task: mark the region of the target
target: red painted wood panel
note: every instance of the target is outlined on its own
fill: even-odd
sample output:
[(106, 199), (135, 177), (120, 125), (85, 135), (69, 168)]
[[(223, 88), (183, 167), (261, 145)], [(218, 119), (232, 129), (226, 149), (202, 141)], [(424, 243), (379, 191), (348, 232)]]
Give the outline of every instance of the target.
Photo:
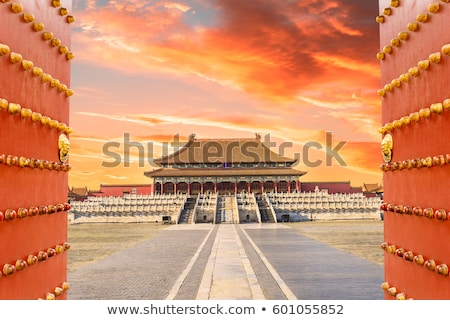
[[(70, 88), (70, 60), (48, 41), (43, 39), (43, 33), (48, 30), (70, 50), (71, 42), (71, 24), (67, 23), (67, 17), (60, 14), (61, 7), (67, 8), (70, 14), (72, 7), (72, 0), (63, 0), (60, 7), (54, 7), (51, 0), (42, 1), (35, 0), (29, 1), (13, 2), (23, 6), (23, 12), (13, 13), (12, 3), (0, 3), (0, 43), (8, 46), (11, 52), (22, 54), (23, 59), (32, 61), (35, 67), (39, 68)], [(66, 170), (54, 170), (8, 165), (4, 163), (0, 165), (0, 211), (4, 214), (10, 209), (18, 211), (18, 209), (63, 204), (67, 202), (68, 174)], [(57, 212), (0, 221), (0, 273), (5, 264), (15, 264), (17, 260), (27, 260), (29, 255), (34, 255), (67, 242), (67, 213), (66, 208)], [(70, 98), (65, 91), (51, 86), (39, 76), (34, 76), (31, 70), (25, 70), (20, 63), (12, 64), (9, 53), (0, 57), (0, 98), (29, 109), (69, 126)], [(45, 160), (60, 163), (58, 141), (60, 134), (67, 131), (53, 128), (17, 114), (11, 114), (5, 110), (0, 110), (0, 155), (7, 155)], [(9, 275), (3, 274), (0, 278), (0, 299), (45, 299), (47, 293), (52, 293), (66, 281), (67, 252), (63, 251), (46, 259), (27, 266), (21, 270)], [(45, 29), (38, 32), (33, 29), (33, 22), (24, 22), (24, 13), (32, 14), (37, 22), (43, 23)], [(65, 292), (56, 299), (66, 299)]]
[[(447, 31), (450, 26), (450, 3), (434, 0), (398, 1), (399, 6), (395, 8), (390, 0), (379, 0), (380, 16), (385, 8), (391, 8), (391, 13), (380, 26), (380, 52), (401, 32), (408, 31), (408, 40), (400, 40), (400, 46), (392, 48), (392, 52), (380, 61), (381, 74), (380, 89), (412, 68), (418, 66), (419, 61), (429, 59), (430, 54), (441, 51), (442, 46), (450, 43), (450, 35)], [(417, 206), (450, 211), (450, 198), (447, 193), (450, 186), (450, 163), (439, 166), (384, 171), (384, 200), (386, 204)], [(405, 82), (380, 98), (382, 103), (382, 125), (389, 123), (450, 98), (450, 56), (442, 54), (440, 63), (430, 62), (430, 67), (426, 70), (420, 70), (418, 75)], [(384, 241), (390, 245), (412, 251), (415, 255), (422, 254), (425, 260), (432, 259), (438, 264), (450, 264), (450, 220), (441, 221), (437, 219), (386, 211), (385, 216)], [(422, 118), (416, 123), (411, 123), (389, 131), (393, 139), (393, 151), (391, 164), (401, 161), (450, 154), (450, 132), (447, 127), (450, 122), (450, 110), (445, 110), (440, 114), (433, 113), (427, 118)], [(392, 287), (405, 294), (406, 299), (450, 299), (450, 278), (391, 253), (385, 252), (385, 281)], [(407, 29), (408, 23), (417, 22), (417, 16), (428, 12), (427, 22), (418, 22), (419, 29), (413, 33)], [(427, 10), (430, 4), (439, 4), (439, 11), (434, 13)], [(385, 299), (397, 299), (386, 291)]]

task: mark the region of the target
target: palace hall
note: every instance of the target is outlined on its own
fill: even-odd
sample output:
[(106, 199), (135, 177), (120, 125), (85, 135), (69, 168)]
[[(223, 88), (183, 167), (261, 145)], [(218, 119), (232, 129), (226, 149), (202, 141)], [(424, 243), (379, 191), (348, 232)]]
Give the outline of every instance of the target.
[(155, 194), (202, 194), (206, 193), (233, 194), (244, 192), (253, 193), (276, 192), (289, 192), (300, 191), (300, 177), (307, 173), (293, 168), (297, 160), (275, 152), (263, 143), (260, 135), (256, 134), (254, 138), (240, 139), (198, 139), (192, 134), (185, 145), (173, 153), (154, 160), (155, 163), (159, 168), (143, 173), (151, 179)]

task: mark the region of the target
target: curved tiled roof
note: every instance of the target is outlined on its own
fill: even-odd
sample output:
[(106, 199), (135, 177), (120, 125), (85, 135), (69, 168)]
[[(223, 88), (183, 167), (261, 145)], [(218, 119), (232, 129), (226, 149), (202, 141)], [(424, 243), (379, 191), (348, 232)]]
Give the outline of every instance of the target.
[(284, 163), (295, 164), (297, 160), (279, 154), (273, 151), (261, 141), (259, 135), (255, 138), (251, 139), (196, 139), (192, 137), (185, 145), (173, 153), (169, 155), (153, 160), (157, 165), (186, 164), (228, 163), (226, 164), (237, 163)]

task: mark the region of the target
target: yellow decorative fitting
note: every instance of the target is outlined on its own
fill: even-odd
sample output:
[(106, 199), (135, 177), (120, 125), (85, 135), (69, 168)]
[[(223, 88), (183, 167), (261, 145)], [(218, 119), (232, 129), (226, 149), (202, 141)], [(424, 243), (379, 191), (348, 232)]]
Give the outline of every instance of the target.
[(71, 60), (74, 59), (74, 54), (71, 52), (67, 52), (66, 54), (66, 58), (67, 60)]
[(57, 79), (52, 79), (50, 82), (51, 87), (56, 88), (54, 87), (59, 87), (60, 83), (61, 82)]
[(37, 263), (38, 261), (38, 260), (37, 256), (36, 256), (32, 254), (28, 255), (27, 259), (27, 263), (30, 267), (31, 266)]
[(45, 73), (42, 75), (42, 81), (45, 82), (51, 82), (52, 78), (53, 77), (49, 74)]
[(67, 129), (67, 125), (63, 123), (59, 123), (57, 127), (58, 131), (63, 131), (64, 133)]
[(441, 49), (442, 54), (449, 55), (450, 55), (450, 44), (445, 44), (447, 45), (444, 45)]
[[(413, 261), (414, 257), (414, 255), (412, 251), (408, 251), (403, 254), (403, 258), (408, 261)], [(409, 167), (407, 168), (411, 168), (410, 162), (409, 163)], [(409, 208), (412, 210), (412, 209), (410, 206)]]
[(409, 117), (411, 121), (413, 121), (418, 122), (420, 118), (420, 116), (419, 112), (414, 112), (410, 114)]
[(430, 111), (433, 113), (437, 114), (441, 114), (443, 111), (443, 104), (441, 103), (435, 103), (430, 106)]
[(12, 3), (11, 6), (11, 10), (15, 13), (17, 14), (23, 12), (23, 8), (22, 4), (18, 3)]
[(70, 284), (67, 282), (63, 282), (62, 287), (61, 285), (62, 289), (66, 291), (70, 289)]
[(381, 285), (381, 290), (382, 288), (385, 292), (386, 291), (388, 290), (390, 286), (388, 282), (383, 282)]
[(68, 89), (66, 92), (66, 96), (69, 97), (73, 95), (74, 93), (75, 92), (71, 89)]
[(440, 4), (438, 3), (433, 3), (428, 6), (428, 12), (435, 14), (439, 12), (440, 8)]
[(393, 123), (394, 128), (399, 129), (401, 128), (403, 124), (401, 120), (394, 120)]
[(3, 275), (7, 276), (13, 274), (15, 271), (15, 266), (10, 264), (5, 264), (2, 269)]
[(395, 38), (390, 41), (391, 46), (395, 47), (399, 47), (400, 45), (400, 40), (397, 38)]
[(428, 70), (428, 69), (430, 65), (430, 61), (428, 60), (422, 60), (418, 62), (418, 67), (422, 70)]
[(54, 294), (52, 293), (46, 293), (45, 301), (46, 300), (54, 300), (56, 299)]
[(33, 112), (31, 118), (33, 122), (41, 122), (42, 115), (41, 114), (37, 112)]
[(29, 70), (33, 68), (34, 67), (34, 63), (32, 61), (23, 59), (22, 62), (22, 66), (24, 70)]
[(379, 89), (377, 92), (378, 95), (382, 97), (384, 97), (386, 93), (387, 92), (383, 89)]
[(376, 17), (376, 22), (379, 23), (384, 23), (384, 16), (380, 15)]
[[(432, 157), (427, 157), (422, 159), (421, 159), (423, 168), (424, 167), (430, 167), (433, 165), (433, 161)], [(434, 214), (434, 212), (432, 208), (425, 208), (423, 212), (424, 216), (429, 218), (433, 218)]]
[(61, 5), (61, 1), (59, 0), (52, 0), (52, 6), (55, 7), (60, 7)]
[(432, 259), (430, 259), (426, 261), (425, 262), (424, 266), (429, 270), (434, 271), (436, 270), (436, 264), (434, 260)]
[(419, 75), (419, 68), (417, 67), (413, 67), (408, 70), (408, 74), (411, 76), (416, 77)]
[(401, 85), (401, 81), (398, 79), (394, 79), (391, 81), (391, 85), (394, 87), (399, 88)]
[[(382, 140), (381, 145), (383, 159), (385, 163), (389, 163), (392, 159), (393, 140), (391, 135), (387, 133)], [(390, 253), (394, 253), (396, 249), (394, 245), (390, 245), (388, 248), (388, 252)]]
[[(439, 220), (447, 220), (447, 211), (446, 213), (444, 209), (437, 209), (434, 213), (434, 217)], [(433, 158), (433, 165), (436, 166), (440, 166), (442, 167), (445, 163), (445, 159), (444, 155), (440, 154), (441, 155), (435, 156)]]
[(393, 123), (386, 123), (385, 126), (386, 130), (389, 132), (394, 130), (394, 126)]
[(47, 31), (45, 32), (44, 32), (42, 36), (45, 41), (48, 41), (53, 39), (54, 37), (53, 33), (48, 31)]
[(8, 109), (9, 102), (6, 99), (0, 98), (0, 110), (5, 111)]
[(418, 31), (419, 27), (419, 24), (416, 22), (410, 22), (412, 23), (408, 23), (407, 28), (410, 31), (414, 32)]
[(73, 23), (75, 20), (74, 16), (70, 15), (68, 15), (66, 19), (67, 23)]
[(67, 46), (61, 46), (60, 45), (59, 50), (61, 54), (66, 54), (69, 50)]
[(61, 40), (57, 38), (53, 38), (51, 41), (51, 45), (54, 47), (58, 47), (61, 46)]
[(395, 297), (397, 293), (397, 291), (396, 287), (392, 287), (388, 289), (388, 292), (390, 295)]
[(392, 12), (391, 8), (387, 8), (383, 9), (383, 14), (387, 16), (389, 16), (393, 13)]
[(386, 54), (390, 54), (392, 51), (392, 46), (387, 45), (387, 47), (386, 45), (383, 49), (383, 52)]
[(50, 120), (52, 120), (47, 116), (42, 116), (40, 122), (41, 120), (41, 124), (45, 126), (46, 125), (48, 125)]
[(24, 22), (29, 23), (33, 22), (35, 18), (33, 14), (28, 13), (24, 13), (23, 16), (23, 18)]
[(419, 14), (416, 18), (416, 21), (419, 22), (424, 23), (428, 21), (428, 13), (421, 13), (423, 14)]
[(23, 56), (18, 53), (12, 52), (11, 51), (10, 58), (12, 63), (19, 63), (21, 62), (23, 58), (21, 57)]
[(48, 124), (50, 128), (55, 129), (58, 127), (59, 122), (57, 120), (51, 119), (50, 119)]
[(391, 84), (387, 84), (384, 86), (384, 90), (387, 92), (392, 92), (393, 90), (393, 86)]
[(15, 114), (20, 113), (21, 109), (21, 105), (19, 104), (13, 103), (9, 103), (8, 108), (8, 112), (11, 114)]
[(405, 41), (408, 40), (409, 36), (408, 32), (404, 32), (406, 31), (398, 33), (398, 39)]
[(405, 74), (400, 75), (399, 80), (402, 82), (407, 83), (409, 80), (410, 79), (410, 75), (407, 73), (403, 73)]
[[(450, 108), (450, 99), (446, 99), (443, 101), (443, 105), (444, 109), (449, 110)], [(1, 107), (1, 102), (0, 105)]]
[(446, 276), (449, 275), (449, 269), (447, 265), (445, 264), (441, 264), (436, 267), (436, 271), (438, 274)]
[(405, 117), (401, 117), (400, 120), (403, 123), (401, 124), (405, 126), (410, 124), (411, 120), (408, 116), (403, 116)]
[(440, 63), (441, 59), (441, 54), (440, 52), (436, 52), (429, 55), (429, 61), (436, 64)]
[(25, 118), (30, 118), (32, 117), (32, 113), (33, 113), (31, 109), (27, 108), (22, 108), (21, 110), (21, 114), (22, 118), (27, 119)]
[(393, 7), (398, 7), (399, 5), (399, 0), (392, 0), (390, 6)]
[(33, 29), (37, 32), (43, 31), (45, 28), (44, 24), (41, 22), (35, 22), (33, 25)]
[(8, 55), (10, 52), (10, 47), (5, 44), (0, 44), (0, 56)]
[(384, 60), (385, 58), (385, 53), (381, 52), (378, 52), (376, 56), (378, 60)]
[(68, 90), (67, 85), (60, 83), (58, 87), (58, 90), (61, 92), (66, 92)]
[(387, 131), (385, 127), (380, 127), (378, 130), (379, 133), (383, 135), (387, 132)]
[(70, 142), (66, 135), (65, 134), (61, 134), (59, 137), (58, 144), (60, 161), (63, 163), (67, 162), (69, 155), (70, 146)]
[(405, 300), (406, 298), (404, 293), (400, 293), (396, 294), (396, 300)]
[(60, 8), (60, 15), (63, 16), (68, 15), (69, 11), (67, 8)]
[(424, 108), (419, 110), (419, 114), (420, 118), (427, 119), (430, 117), (431, 113), (430, 108)]
[(62, 288), (58, 287), (57, 286), (54, 290), (55, 296), (59, 296), (63, 294), (64, 290)]
[(36, 66), (32, 68), (32, 72), (33, 76), (40, 77), (42, 77), (43, 73), (43, 72), (42, 68), (36, 67)]
[[(30, 159), (24, 157), (20, 157), (19, 160), (19, 166), (23, 168), (28, 166), (30, 162)], [(28, 209), (20, 208), (18, 210), (18, 214), (19, 218), (23, 218), (27, 216), (27, 213), (23, 212)]]

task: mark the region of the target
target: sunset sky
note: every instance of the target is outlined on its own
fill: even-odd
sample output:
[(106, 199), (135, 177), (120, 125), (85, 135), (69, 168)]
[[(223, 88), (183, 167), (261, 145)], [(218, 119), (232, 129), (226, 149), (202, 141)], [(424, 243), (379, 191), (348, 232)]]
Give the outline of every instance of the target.
[[(192, 132), (199, 138), (252, 138), (258, 133), (276, 143), (272, 150), (276, 152), (282, 142), (292, 143), (284, 155), (301, 154), (297, 169), (308, 172), (302, 181), (351, 181), (352, 186), (360, 186), (364, 183), (381, 183), (380, 160), (380, 140), (381, 102), (376, 90), (380, 87), (379, 63), (375, 56), (379, 49), (378, 25), (374, 19), (378, 14), (378, 1), (342, 0), (331, 1), (319, 0), (262, 0), (258, 1), (222, 0), (182, 0), (178, 1), (152, 0), (73, 0), (73, 13), (76, 19), (72, 32), (72, 51), (75, 55), (71, 69), (71, 87), (75, 93), (71, 98), (71, 142), (69, 186), (98, 189), (100, 184), (133, 184), (150, 183), (143, 173), (155, 168), (146, 159), (161, 155), (161, 145), (172, 142), (176, 134), (183, 143)], [(335, 158), (326, 166), (326, 132), (332, 132), (332, 148), (345, 141), (337, 153), (348, 166), (342, 166)], [(323, 165), (309, 168), (302, 159), (308, 141), (324, 147), (320, 150), (310, 148), (307, 161), (321, 160)], [(112, 167), (108, 164), (114, 162), (110, 152), (122, 155), (122, 164)], [(135, 146), (138, 142), (142, 145), (143, 153)], [(132, 145), (125, 145), (125, 140), (130, 141)], [(124, 154), (128, 148), (131, 155)]]

